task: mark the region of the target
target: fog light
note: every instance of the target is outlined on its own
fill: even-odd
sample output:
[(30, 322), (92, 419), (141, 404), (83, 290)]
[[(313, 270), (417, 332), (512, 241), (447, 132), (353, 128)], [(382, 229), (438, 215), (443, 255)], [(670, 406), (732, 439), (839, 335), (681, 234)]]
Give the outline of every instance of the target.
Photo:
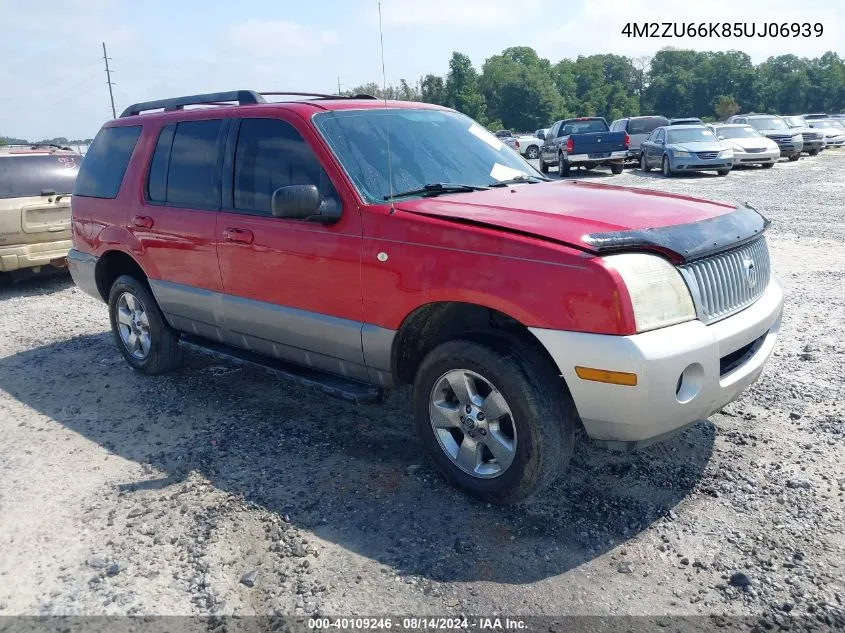
[(678, 402), (683, 404), (689, 402), (695, 398), (699, 393), (703, 384), (704, 372), (703, 367), (697, 363), (692, 363), (679, 376), (676, 386), (676, 398)]

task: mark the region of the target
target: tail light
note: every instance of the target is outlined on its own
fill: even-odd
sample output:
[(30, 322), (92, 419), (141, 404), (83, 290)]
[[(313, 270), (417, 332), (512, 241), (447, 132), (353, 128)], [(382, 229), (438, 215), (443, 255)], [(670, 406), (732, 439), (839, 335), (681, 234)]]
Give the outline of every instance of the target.
[(628, 150), (630, 143), (630, 138), (627, 132), (625, 134), (623, 144), (624, 142), (624, 148)]
[(571, 137), (567, 139), (566, 145), (566, 149), (567, 153), (572, 153), (574, 149), (574, 143), (572, 138)]
[(518, 140), (516, 140), (515, 139), (514, 144), (515, 149), (519, 149), (520, 145)]

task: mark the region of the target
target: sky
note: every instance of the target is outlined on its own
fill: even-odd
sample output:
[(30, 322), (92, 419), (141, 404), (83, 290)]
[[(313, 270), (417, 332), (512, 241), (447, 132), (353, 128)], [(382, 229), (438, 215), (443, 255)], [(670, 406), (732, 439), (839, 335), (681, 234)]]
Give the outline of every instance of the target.
[[(105, 42), (113, 71), (116, 112), (135, 102), (196, 93), (240, 89), (334, 92), (372, 81), (382, 82), (378, 2), (374, 0), (133, 0), (0, 0), (0, 135), (34, 139), (57, 137), (90, 138), (111, 115), (101, 42)], [(779, 53), (815, 57), (830, 49), (845, 57), (845, 3), (841, 0), (711, 0), (705, 3), (685, 2), (674, 8), (647, 0), (381, 0), (386, 83), (414, 82), (427, 73), (446, 75), (452, 50), (461, 50), (480, 69), (485, 59), (510, 46), (529, 45), (554, 63), (562, 58), (609, 52), (635, 57), (650, 55), (665, 46), (710, 50), (742, 50), (757, 63)], [(625, 24), (631, 21), (684, 23), (719, 22), (800, 22), (823, 23), (822, 37), (729, 39), (699, 38), (632, 38), (621, 34)]]

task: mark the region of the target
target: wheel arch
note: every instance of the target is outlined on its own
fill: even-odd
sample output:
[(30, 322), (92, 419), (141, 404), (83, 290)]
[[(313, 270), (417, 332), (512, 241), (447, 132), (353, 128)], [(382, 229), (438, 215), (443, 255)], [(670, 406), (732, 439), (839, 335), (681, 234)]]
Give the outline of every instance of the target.
[(140, 282), (149, 286), (148, 277), (138, 262), (131, 256), (120, 250), (108, 250), (99, 257), (95, 270), (95, 281), (99, 292), (104, 301), (108, 301), (109, 292), (115, 280), (122, 275), (127, 274), (133, 276)]

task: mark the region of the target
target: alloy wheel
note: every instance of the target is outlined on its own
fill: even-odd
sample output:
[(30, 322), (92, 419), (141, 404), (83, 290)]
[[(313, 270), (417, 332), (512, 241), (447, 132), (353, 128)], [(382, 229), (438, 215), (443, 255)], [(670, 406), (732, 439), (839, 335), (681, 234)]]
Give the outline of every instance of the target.
[(150, 352), (151, 344), (150, 325), (144, 305), (136, 296), (129, 292), (123, 292), (117, 302), (117, 324), (121, 340), (132, 357), (143, 361)]

